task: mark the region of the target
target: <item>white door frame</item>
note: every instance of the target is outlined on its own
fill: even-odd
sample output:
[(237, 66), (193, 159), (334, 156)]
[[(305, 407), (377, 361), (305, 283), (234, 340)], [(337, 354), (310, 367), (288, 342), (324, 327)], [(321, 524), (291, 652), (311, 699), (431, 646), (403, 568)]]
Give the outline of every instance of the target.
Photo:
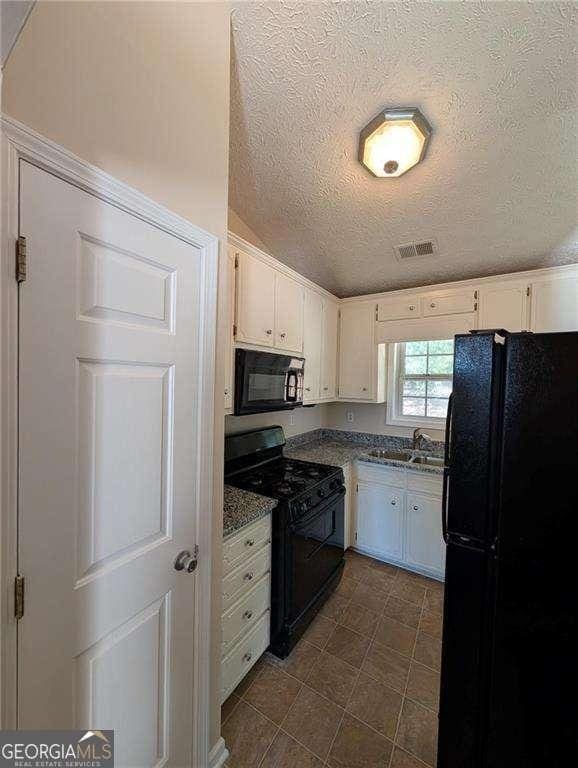
[(199, 429), (195, 437), (198, 475), (196, 506), (196, 541), (199, 547), (199, 564), (196, 572), (194, 644), (195, 652), (194, 671), (195, 691), (192, 729), (194, 766), (208, 766), (209, 743), (211, 619), (210, 610), (212, 551), (214, 398), (219, 238), (204, 231), (130, 187), (9, 117), (1, 116), (1, 194), (0, 331), (0, 423), (1, 495), (0, 556), (2, 564), (0, 571), (0, 728), (11, 729), (16, 725), (17, 684), (16, 676), (17, 646), (17, 623), (14, 618), (13, 584), (17, 569), (17, 487), (18, 429), (17, 416), (18, 394), (17, 368), (18, 354), (18, 289), (15, 277), (15, 246), (19, 231), (19, 163), (25, 160), (103, 200), (192, 245), (200, 252), (201, 266), (198, 391), (197, 414)]

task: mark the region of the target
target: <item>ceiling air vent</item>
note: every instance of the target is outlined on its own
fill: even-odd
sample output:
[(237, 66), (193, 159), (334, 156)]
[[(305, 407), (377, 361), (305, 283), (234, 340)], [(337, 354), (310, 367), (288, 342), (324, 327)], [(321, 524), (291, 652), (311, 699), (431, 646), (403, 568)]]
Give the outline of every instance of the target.
[(436, 241), (432, 239), (430, 240), (419, 241), (396, 246), (394, 250), (397, 260), (406, 260), (421, 257), (431, 256), (438, 253), (438, 249)]

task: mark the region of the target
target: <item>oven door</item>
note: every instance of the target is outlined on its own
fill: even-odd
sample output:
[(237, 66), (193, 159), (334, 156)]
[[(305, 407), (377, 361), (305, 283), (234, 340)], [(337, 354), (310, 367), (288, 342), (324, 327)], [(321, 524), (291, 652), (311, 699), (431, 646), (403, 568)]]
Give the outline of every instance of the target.
[(238, 415), (291, 409), (303, 404), (303, 376), (304, 360), (288, 356), (242, 349), (236, 349), (235, 381), (235, 414)]
[(345, 489), (316, 507), (304, 518), (290, 525), (289, 529), (290, 545), (292, 555), (289, 565), (291, 572), (288, 582), (290, 586), (289, 612), (288, 621), (292, 624), (319, 595), (327, 582), (340, 566), (344, 556), (344, 503)]

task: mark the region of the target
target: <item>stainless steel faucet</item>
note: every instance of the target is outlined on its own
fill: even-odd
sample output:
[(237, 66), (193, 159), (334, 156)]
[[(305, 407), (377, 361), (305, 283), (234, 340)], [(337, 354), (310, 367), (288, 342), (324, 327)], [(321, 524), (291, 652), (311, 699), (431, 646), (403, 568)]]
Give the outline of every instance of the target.
[(419, 427), (414, 430), (413, 435), (413, 447), (412, 445), (413, 450), (418, 450), (420, 444), (423, 439), (433, 441), (432, 437), (426, 433), (425, 433)]

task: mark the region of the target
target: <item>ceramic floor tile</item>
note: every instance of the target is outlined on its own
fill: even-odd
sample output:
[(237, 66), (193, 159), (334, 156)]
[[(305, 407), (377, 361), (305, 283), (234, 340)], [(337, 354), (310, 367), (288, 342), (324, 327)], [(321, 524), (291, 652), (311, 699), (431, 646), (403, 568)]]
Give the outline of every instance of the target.
[(316, 756), (302, 746), (289, 735), (280, 731), (269, 748), (263, 761), (259, 768), (322, 768), (323, 764)]
[(321, 615), (318, 615), (313, 621), (305, 633), (303, 639), (322, 650), (324, 649), (337, 624), (333, 620), (328, 619)]
[(384, 608), (384, 615), (388, 616), (404, 624), (413, 628), (417, 628), (419, 623), (421, 611), (420, 606), (400, 599), (396, 597), (390, 596), (387, 601)]
[(402, 750), (398, 747), (395, 747), (390, 766), (390, 768), (425, 768), (426, 764), (417, 758)]
[(379, 616), (380, 615), (361, 605), (355, 603), (351, 603), (345, 612), (342, 622), (343, 626), (369, 637), (373, 636), (378, 622)]
[(340, 706), (345, 706), (353, 689), (358, 674), (355, 668), (335, 657), (326, 653), (322, 653), (318, 661), (313, 668), (306, 682), (311, 688)]
[(228, 762), (232, 768), (254, 768), (258, 766), (277, 733), (277, 727), (245, 702), (241, 701), (235, 709), (223, 727), (222, 734), (230, 754)]
[(392, 648), (402, 654), (409, 657), (411, 656), (416, 636), (416, 630), (403, 624), (385, 615), (380, 621), (375, 634), (375, 639), (382, 644)]
[(421, 759), (429, 765), (434, 766), (436, 762), (437, 742), (437, 727), (438, 721), (437, 714), (405, 698), (403, 705), (396, 742), (402, 748)]
[(406, 694), (407, 697), (431, 709), (437, 711), (439, 706), (440, 674), (414, 661), (411, 665)]
[(291, 735), (320, 758), (325, 761), (343, 715), (342, 709), (304, 685), (282, 725), (282, 729)]
[(325, 652), (337, 657), (342, 660), (355, 667), (360, 668), (370, 643), (370, 638), (364, 636), (352, 631), (346, 627), (338, 624), (327, 644)]
[(243, 698), (276, 724), (280, 724), (300, 691), (302, 683), (298, 680), (290, 676), (280, 669), (266, 664), (261, 673)]
[(319, 613), (326, 618), (339, 622), (341, 619), (349, 603), (349, 599), (344, 597), (341, 595), (334, 593), (326, 602)]
[(381, 614), (385, 605), (388, 595), (373, 586), (360, 582), (351, 597), (351, 602), (357, 604), (361, 605), (377, 613)]
[(388, 738), (393, 739), (394, 737), (402, 704), (402, 695), (380, 682), (371, 678), (362, 672), (359, 677), (352, 695), (347, 705), (347, 711)]
[(346, 714), (340, 727), (336, 738), (334, 742), (327, 763), (333, 768), (384, 768), (388, 763), (393, 747), (391, 741), (379, 735), (355, 718)]
[(433, 588), (427, 588), (425, 596), (424, 605), (425, 609), (441, 615), (443, 612), (443, 607), (444, 593), (443, 586)]
[(372, 586), (386, 593), (390, 592), (394, 584), (396, 577), (387, 573), (372, 568), (362, 577), (362, 582), (370, 586)]
[(372, 677), (384, 683), (395, 690), (403, 693), (409, 672), (410, 660), (391, 649), (377, 642), (373, 641), (362, 666), (362, 670)]
[(350, 578), (344, 575), (341, 580), (335, 591), (335, 593), (346, 599), (350, 599), (358, 583), (358, 580)]
[(222, 705), (221, 708), (221, 725), (225, 722), (232, 713), (235, 708), (241, 699), (233, 692)]
[(428, 610), (424, 610), (420, 622), (420, 630), (441, 640), (442, 632), (442, 618), (441, 614)]
[(418, 661), (435, 670), (440, 670), (441, 662), (441, 641), (423, 632), (418, 632), (417, 638), (414, 651), (414, 658)]
[(302, 681), (306, 679), (320, 655), (321, 651), (303, 638), (295, 647), (287, 658), (282, 660), (269, 653), (267, 655), (268, 662)]
[(422, 607), (426, 591), (425, 587), (419, 583), (415, 583), (411, 581), (406, 581), (400, 580), (398, 576), (391, 590), (391, 596), (396, 597), (417, 605), (421, 608)]

